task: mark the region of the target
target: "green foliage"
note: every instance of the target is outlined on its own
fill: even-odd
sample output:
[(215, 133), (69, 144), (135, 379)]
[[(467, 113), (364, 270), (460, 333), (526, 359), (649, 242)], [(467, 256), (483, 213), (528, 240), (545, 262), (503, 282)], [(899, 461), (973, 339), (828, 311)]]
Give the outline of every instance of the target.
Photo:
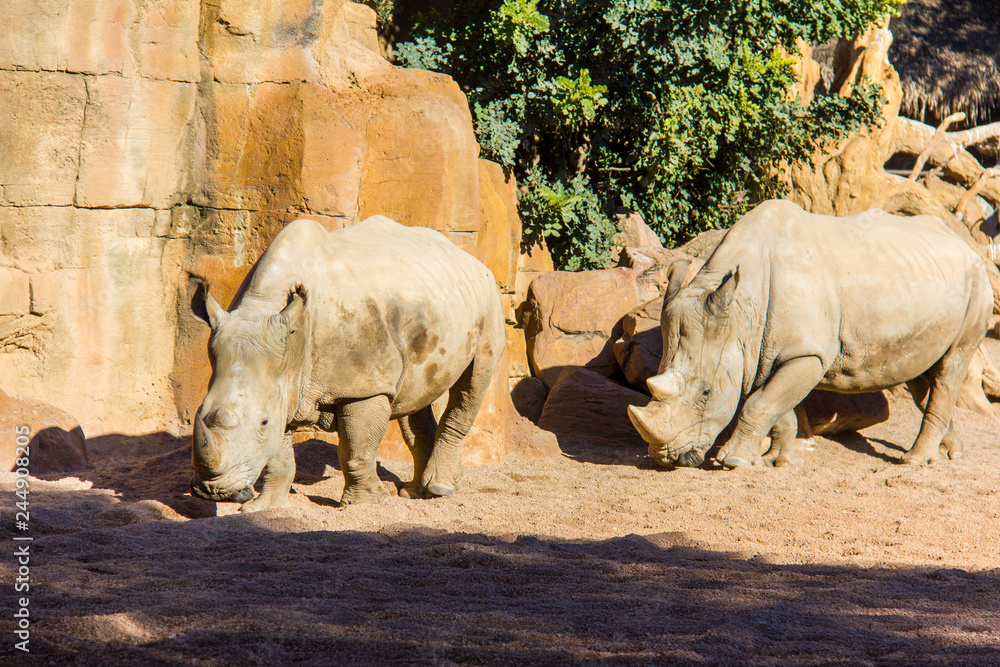
[(391, 22), (394, 10), (394, 0), (364, 0), (371, 8), (375, 10), (376, 15), (379, 26)]
[(607, 105), (607, 100), (603, 94), (608, 90), (607, 86), (599, 85), (591, 85), (589, 70), (585, 68), (580, 71), (579, 79), (576, 80), (558, 75), (550, 86), (550, 101), (557, 113), (564, 117), (566, 124), (572, 127), (578, 126), (582, 123), (591, 121), (595, 119), (598, 108)]
[(506, 44), (512, 47), (519, 56), (525, 56), (536, 37), (546, 32), (549, 28), (549, 19), (538, 11), (539, 0), (504, 0), (503, 4), (490, 15), (489, 30), (492, 36), (497, 42)]
[(541, 170), (534, 170), (527, 173), (524, 180), (525, 193), (520, 200), (520, 211), (525, 223), (525, 231), (545, 238), (552, 244), (554, 261), (563, 269), (574, 270), (604, 266), (609, 259), (608, 242), (615, 229), (594, 190), (584, 175), (568, 180), (548, 180)]
[(729, 225), (758, 200), (782, 194), (770, 176), (781, 161), (806, 160), (818, 146), (879, 121), (882, 99), (878, 89), (860, 87), (848, 98), (821, 94), (807, 107), (786, 93), (794, 81), (794, 61), (781, 54), (796, 52), (796, 39), (818, 44), (838, 36), (852, 37), (893, 10), (899, 0), (814, 0), (806, 4), (779, 0), (478, 0), (456, 0), (448, 12), (420, 16), (408, 42), (396, 45), (397, 58), (405, 65), (445, 72), (456, 78), (469, 94), (483, 155), (513, 169), (522, 186), (521, 212), (527, 232), (545, 236), (563, 268), (588, 268), (603, 265), (614, 228), (611, 213), (621, 205), (638, 211), (666, 242), (679, 243), (701, 230)]

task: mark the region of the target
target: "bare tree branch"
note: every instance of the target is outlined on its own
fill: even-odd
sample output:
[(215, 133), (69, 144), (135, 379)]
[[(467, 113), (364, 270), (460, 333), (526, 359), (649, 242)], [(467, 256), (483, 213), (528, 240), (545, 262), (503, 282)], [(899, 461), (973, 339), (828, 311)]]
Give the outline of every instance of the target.
[(919, 155), (915, 164), (909, 176), (909, 180), (915, 181), (922, 170), (924, 165), (927, 161), (936, 143), (940, 141), (945, 134), (948, 127), (951, 123), (963, 120), (967, 117), (964, 112), (958, 112), (945, 118), (937, 128), (930, 140)]

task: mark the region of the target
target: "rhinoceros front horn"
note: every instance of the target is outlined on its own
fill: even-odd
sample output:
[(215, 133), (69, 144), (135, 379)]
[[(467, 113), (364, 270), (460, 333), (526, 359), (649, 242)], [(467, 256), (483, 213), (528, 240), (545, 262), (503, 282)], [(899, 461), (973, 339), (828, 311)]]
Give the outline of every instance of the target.
[(194, 428), (192, 453), (194, 466), (198, 469), (204, 469), (216, 472), (221, 466), (222, 453), (218, 437), (205, 424), (200, 411), (196, 415)]
[(653, 413), (656, 411), (649, 406), (629, 405), (627, 409), (629, 418), (635, 428), (642, 438), (648, 443), (657, 443), (658, 439), (655, 433), (656, 430), (652, 422)]

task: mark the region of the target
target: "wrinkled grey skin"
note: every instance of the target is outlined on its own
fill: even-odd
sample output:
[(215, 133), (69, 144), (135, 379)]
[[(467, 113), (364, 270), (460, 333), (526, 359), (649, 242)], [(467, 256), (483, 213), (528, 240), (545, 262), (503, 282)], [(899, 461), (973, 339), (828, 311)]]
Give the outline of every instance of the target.
[[(681, 288), (688, 266), (672, 266), (661, 321), (664, 351), (658, 374), (647, 381), (654, 400), (646, 407), (629, 406), (629, 418), (648, 444), (649, 456), (659, 465), (699, 466), (722, 431), (737, 417), (732, 435), (721, 446), (715, 458), (727, 468), (768, 463), (775, 465), (802, 464), (802, 455), (797, 449), (795, 407), (814, 387), (845, 394), (879, 390), (906, 382), (924, 416), (918, 438), (901, 461), (921, 465), (961, 455), (962, 445), (950, 424), (958, 392), (972, 357), (985, 334), (992, 307), (992, 291), (979, 257), (938, 220), (927, 216), (904, 218), (873, 210), (843, 218), (810, 214), (788, 201), (769, 201), (760, 205), (736, 223), (691, 283)], [(761, 457), (760, 442), (770, 434), (771, 448)]]
[[(289, 428), (314, 425), (339, 434), (338, 458), (346, 481), (341, 503), (381, 502), (389, 496), (376, 475), (376, 451), (391, 419), (397, 419), (415, 460), (415, 478), (399, 492), (406, 498), (451, 495), (461, 486), (460, 444), (473, 422), (505, 345), (504, 317), (492, 273), (482, 264), (431, 229), (405, 227), (379, 215), (343, 229), (329, 232), (313, 220), (292, 221), (278, 234), (247, 277), (226, 313), (203, 288), (193, 302), (194, 311), (212, 327), (209, 350), (214, 375), (194, 423), (192, 493), (210, 500), (243, 502), (242, 512), (287, 505), (295, 468)], [(438, 426), (430, 407), (434, 399), (449, 391), (449, 402)], [(263, 472), (263, 488), (255, 499), (252, 485)]]

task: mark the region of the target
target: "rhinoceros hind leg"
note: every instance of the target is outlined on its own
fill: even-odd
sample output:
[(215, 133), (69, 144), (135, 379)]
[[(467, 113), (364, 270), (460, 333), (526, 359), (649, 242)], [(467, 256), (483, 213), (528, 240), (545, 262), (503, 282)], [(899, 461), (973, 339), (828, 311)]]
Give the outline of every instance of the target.
[(366, 503), (380, 503), (391, 497), (376, 474), (376, 455), (378, 446), (386, 431), (390, 416), (390, 405), (387, 396), (380, 395), (337, 405), (337, 411), (339, 441), (338, 456), (345, 479), (345, 486), (341, 500), (342, 505)]
[(255, 498), (243, 504), (239, 510), (244, 513), (286, 507), (290, 505), (290, 491), (295, 472), (295, 462), (291, 439), (291, 435), (285, 434), (277, 452), (266, 465), (263, 472), (263, 485), (261, 493)]
[[(919, 434), (911, 449), (901, 457), (900, 463), (914, 465), (932, 464), (945, 459), (960, 458), (964, 446), (951, 427), (951, 416), (957, 396), (957, 387), (952, 387), (953, 391), (949, 392), (947, 386), (942, 386), (942, 379), (935, 374), (935, 370), (944, 365), (942, 360), (930, 371), (906, 383), (914, 402), (924, 415)], [(950, 408), (947, 406), (950, 398)], [(945, 425), (942, 429), (942, 420)]]
[(798, 419), (796, 413), (793, 409), (780, 417), (770, 432), (771, 440), (771, 446), (763, 456), (764, 461), (776, 467), (791, 466), (804, 466), (805, 460), (799, 449), (799, 443), (796, 437), (798, 430)]
[(460, 490), (462, 481), (461, 442), (470, 430), (488, 389), (500, 354), (487, 344), (475, 357), (461, 377), (450, 389), (448, 404), (438, 424), (433, 450), (421, 477), (421, 482), (430, 496), (448, 496)]
[(421, 482), (425, 468), (433, 450), (436, 427), (436, 423), (431, 406), (427, 406), (414, 414), (402, 417), (398, 421), (401, 431), (414, 459), (414, 467), (413, 480), (401, 488), (399, 492), (400, 497), (411, 499), (425, 498), (427, 494), (425, 488)]

